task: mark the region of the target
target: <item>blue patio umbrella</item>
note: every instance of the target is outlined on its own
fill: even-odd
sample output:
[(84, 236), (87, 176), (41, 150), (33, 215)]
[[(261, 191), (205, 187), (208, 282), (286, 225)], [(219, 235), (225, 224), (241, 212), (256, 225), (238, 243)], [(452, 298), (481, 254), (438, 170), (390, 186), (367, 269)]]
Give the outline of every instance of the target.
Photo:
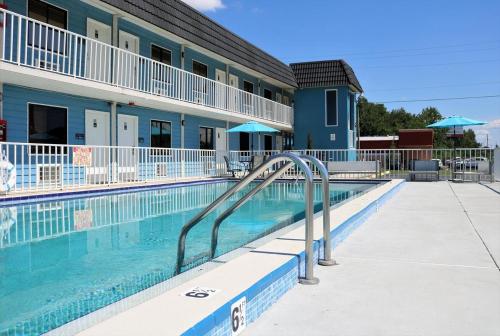
[[(254, 121), (251, 121), (238, 126), (237, 126), (226, 131), (226, 132), (231, 133), (245, 132), (246, 133), (270, 133), (279, 132), (279, 130), (273, 128), (259, 123)], [(253, 151), (253, 136), (252, 138), (252, 153)]]
[(427, 126), (427, 128), (447, 128), (458, 127), (469, 126), (482, 125), (486, 124), (486, 122), (480, 121), (458, 116), (451, 116), (453, 117), (448, 117)]
[[(457, 116), (451, 116), (436, 122), (425, 127), (428, 128), (453, 128), (454, 135), (457, 127), (472, 126), (483, 125), (488, 122), (479, 121), (463, 117)], [(455, 147), (456, 147), (455, 138), (453, 136), (453, 157), (456, 157)], [(453, 164), (452, 168), (453, 174), (455, 171), (455, 164)]]

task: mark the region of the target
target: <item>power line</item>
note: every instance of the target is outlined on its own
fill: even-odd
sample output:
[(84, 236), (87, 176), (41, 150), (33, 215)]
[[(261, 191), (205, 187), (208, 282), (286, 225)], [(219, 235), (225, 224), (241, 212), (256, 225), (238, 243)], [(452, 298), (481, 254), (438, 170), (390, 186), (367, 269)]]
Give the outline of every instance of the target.
[(374, 92), (380, 92), (401, 91), (409, 90), (428, 89), (438, 88), (455, 87), (467, 87), (478, 86), (483, 85), (496, 84), (500, 83), (500, 81), (489, 81), (487, 82), (483, 82), (464, 84), (447, 84), (431, 86), (415, 87), (398, 88), (380, 89), (373, 89), (375, 90), (368, 89), (365, 91)]
[(451, 48), (469, 46), (481, 45), (490, 44), (495, 44), (500, 42), (500, 40), (492, 40), (490, 41), (485, 41), (477, 43), (469, 43), (449, 45), (434, 46), (418, 48), (398, 49), (394, 50), (376, 51), (357, 52), (345, 53), (339, 53), (339, 55), (353, 56), (354, 55), (365, 55), (395, 53), (405, 52), (410, 51), (419, 51), (437, 49)]
[(429, 64), (407, 65), (390, 65), (368, 66), (360, 66), (356, 68), (361, 68), (365, 69), (370, 68), (404, 68), (425, 67), (429, 67), (446, 66), (453, 65), (468, 64), (472, 64), (491, 63), (500, 62), (500, 59), (494, 59), (490, 60), (481, 60), (473, 61), (457, 62), (439, 63)]
[(375, 102), (377, 104), (398, 103), (411, 102), (417, 102), (436, 101), (440, 101), (459, 100), (476, 99), (480, 99), (493, 98), (500, 97), (500, 93), (495, 95), (473, 96), (459, 97), (437, 98), (419, 99), (399, 100), (387, 101)]
[(453, 50), (434, 52), (421, 53), (403, 54), (393, 55), (371, 56), (364, 56), (358, 57), (356, 56), (348, 58), (351, 60), (377, 59), (398, 58), (408, 57), (423, 56), (444, 55), (449, 54), (464, 53), (479, 52), (484, 51), (499, 50), (500, 46), (497, 47), (477, 49), (469, 49)]

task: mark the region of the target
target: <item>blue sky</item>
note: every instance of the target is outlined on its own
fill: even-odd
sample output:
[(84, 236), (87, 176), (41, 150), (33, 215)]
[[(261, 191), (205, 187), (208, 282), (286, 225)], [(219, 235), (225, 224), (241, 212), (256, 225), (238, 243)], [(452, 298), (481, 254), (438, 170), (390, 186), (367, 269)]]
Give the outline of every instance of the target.
[[(353, 67), (370, 101), (382, 102), (399, 100), (500, 95), (500, 0), (466, 1), (462, 0), (376, 1), (370, 0), (348, 1), (316, 0), (185, 0), (201, 9), (204, 13), (232, 31), (286, 63), (327, 59), (343, 58)], [(487, 126), (475, 129), (481, 142), (486, 140), (486, 133), (490, 134), (490, 145), (500, 142), (500, 96), (496, 98), (419, 102), (386, 103), (388, 109), (403, 107), (410, 112), (417, 113), (426, 106), (436, 106), (443, 115), (461, 115), (490, 122)]]

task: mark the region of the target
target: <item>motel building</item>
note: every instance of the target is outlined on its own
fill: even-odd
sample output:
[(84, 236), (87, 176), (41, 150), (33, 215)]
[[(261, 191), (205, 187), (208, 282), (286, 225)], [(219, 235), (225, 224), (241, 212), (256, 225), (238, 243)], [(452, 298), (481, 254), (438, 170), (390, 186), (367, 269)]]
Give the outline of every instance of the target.
[[(356, 98), (363, 91), (351, 67), (343, 60), (298, 63), (287, 65), (231, 32), (179, 0), (151, 1), (130, 0), (0, 0), (0, 120), (2, 157), (13, 164), (17, 173), (16, 188), (107, 182), (114, 180), (135, 181), (177, 176), (214, 175), (227, 152), (278, 151), (296, 149), (355, 149), (357, 141)], [(279, 130), (269, 134), (227, 133), (226, 130), (249, 121), (254, 121)], [(109, 165), (117, 166), (118, 171), (111, 179)]]

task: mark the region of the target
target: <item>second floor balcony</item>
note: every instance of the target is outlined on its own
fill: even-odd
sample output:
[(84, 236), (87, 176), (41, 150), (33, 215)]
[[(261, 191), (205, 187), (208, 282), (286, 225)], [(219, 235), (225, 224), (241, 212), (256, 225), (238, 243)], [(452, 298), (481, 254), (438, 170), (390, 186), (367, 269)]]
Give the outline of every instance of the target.
[(146, 95), (150, 98), (159, 97), (227, 112), (241, 118), (259, 119), (281, 125), (285, 128), (291, 128), (293, 121), (293, 111), (291, 107), (239, 89), (183, 70), (99, 41), (2, 9), (0, 9), (0, 19), (3, 24), (0, 28), (0, 58), (3, 62), (22, 67), (49, 72), (73, 78), (135, 91)]

